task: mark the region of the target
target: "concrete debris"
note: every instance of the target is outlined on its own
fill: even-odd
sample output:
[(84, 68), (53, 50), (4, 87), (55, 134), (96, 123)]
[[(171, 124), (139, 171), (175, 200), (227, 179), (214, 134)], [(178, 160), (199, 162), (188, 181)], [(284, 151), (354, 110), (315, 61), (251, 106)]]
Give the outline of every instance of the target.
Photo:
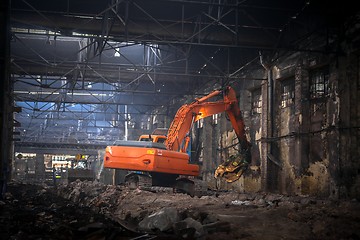
[(179, 215), (177, 209), (173, 208), (165, 208), (161, 210), (150, 215), (146, 217), (140, 222), (139, 223), (139, 229), (141, 230), (148, 231), (159, 230), (163, 232), (166, 231), (170, 230), (172, 228), (173, 224), (179, 221)]
[(107, 239), (109, 235), (133, 236), (125, 239), (137, 238), (146, 239), (154, 237), (161, 239), (266, 239), (360, 239), (360, 203), (356, 201), (317, 199), (308, 197), (288, 196), (278, 194), (222, 192), (211, 193), (206, 196), (192, 198), (188, 195), (169, 191), (161, 191), (131, 190), (123, 186), (112, 186), (90, 181), (75, 181), (65, 185), (59, 185), (55, 188), (50, 187), (15, 184), (10, 187), (10, 191), (0, 204), (0, 230), (0, 234), (8, 239), (24, 239), (23, 236), (30, 236), (30, 239)]
[(251, 201), (246, 201), (248, 200), (243, 201), (239, 200), (235, 200), (231, 201), (231, 204), (234, 205), (243, 205), (247, 206), (251, 205)]
[(190, 239), (198, 238), (197, 239), (204, 236), (205, 232), (203, 225), (199, 222), (195, 220), (192, 218), (188, 217), (182, 221), (177, 222), (174, 224), (174, 228), (175, 234), (183, 238), (187, 239), (191, 238)]
[[(87, 207), (81, 207), (59, 196), (55, 193), (53, 188), (43, 188), (43, 186), (17, 183), (9, 183), (7, 197), (3, 199), (4, 204), (1, 208), (0, 215), (0, 239), (16, 239), (20, 240), (35, 239), (63, 240), (74, 239), (84, 240), (97, 239), (131, 239), (139, 236), (140, 234), (130, 231), (117, 222), (112, 220), (105, 216), (92, 211)], [(79, 194), (77, 199), (84, 197)]]
[[(132, 224), (132, 229), (140, 233), (155, 234), (161, 232), (174, 235), (180, 238), (200, 239), (227, 238), (237, 238), (241, 236), (246, 239), (277, 239), (281, 238), (300, 239), (319, 239), (326, 235), (328, 239), (337, 239), (328, 237), (328, 229), (323, 229), (321, 224), (315, 221), (328, 217), (327, 213), (335, 210), (339, 204), (325, 199), (316, 199), (308, 197), (292, 196), (287, 196), (279, 194), (261, 193), (253, 193), (219, 192), (193, 198), (186, 194), (174, 193), (169, 190), (165, 191), (150, 189), (149, 191), (136, 189), (130, 190), (122, 186), (105, 186), (95, 182), (84, 182), (72, 183), (68, 185), (58, 186), (58, 194), (66, 198), (70, 196), (74, 189), (78, 189), (80, 194), (76, 191), (78, 198), (74, 197), (70, 198), (78, 204), (82, 204), (100, 212), (106, 214), (119, 221), (125, 221)], [(355, 228), (346, 230), (346, 235), (360, 236), (360, 231)], [(355, 208), (360, 214), (360, 207), (358, 202), (346, 208)], [(338, 209), (339, 220), (345, 209)], [(96, 190), (96, 194), (91, 192)], [(258, 229), (267, 229), (262, 231)]]

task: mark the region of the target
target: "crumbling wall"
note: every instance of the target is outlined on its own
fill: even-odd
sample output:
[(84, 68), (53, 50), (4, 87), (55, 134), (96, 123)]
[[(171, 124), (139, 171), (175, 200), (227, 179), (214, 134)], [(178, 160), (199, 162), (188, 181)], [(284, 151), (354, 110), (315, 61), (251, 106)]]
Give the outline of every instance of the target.
[[(358, 142), (359, 136), (357, 129), (358, 123), (358, 89), (356, 82), (360, 70), (353, 65), (359, 64), (350, 55), (344, 58), (319, 54), (301, 54), (293, 63), (294, 58), (284, 59), (277, 64), (276, 85), (274, 108), (276, 108), (275, 125), (275, 134), (271, 140), (274, 144), (272, 154), (274, 159), (279, 161), (280, 165), (277, 174), (278, 181), (277, 191), (288, 194), (297, 194), (317, 196), (326, 196), (334, 198), (343, 197), (357, 197), (358, 192), (359, 158)], [(324, 93), (320, 96), (312, 96), (311, 75), (315, 71), (320, 71), (328, 82), (324, 86)], [(294, 96), (289, 107), (282, 107), (283, 102), (281, 88), (283, 83), (289, 76), (294, 79)], [(263, 157), (262, 161), (269, 161)], [(289, 68), (293, 64), (293, 69)], [(264, 151), (264, 155), (269, 154)]]
[[(334, 104), (330, 96), (334, 88), (324, 86), (329, 89), (321, 97), (311, 98), (310, 93), (310, 80), (309, 75), (313, 70), (325, 66), (329, 66), (330, 72), (334, 71), (329, 60), (322, 55), (296, 54), (280, 61), (275, 65), (276, 73), (274, 74), (276, 83), (274, 107), (275, 109), (275, 118), (274, 135), (272, 139), (273, 145), (272, 158), (279, 163), (277, 171), (278, 184), (276, 190), (285, 194), (299, 194), (323, 196), (330, 196), (330, 187), (329, 182), (331, 182), (329, 163), (334, 163), (337, 161), (336, 156), (331, 156), (331, 158), (327, 155), (328, 147), (334, 136), (328, 122), (329, 116), (338, 115), (335, 109), (328, 107)], [(329, 85), (335, 86), (334, 83), (335, 79), (329, 74), (324, 77)], [(337, 145), (332, 149), (338, 149)]]

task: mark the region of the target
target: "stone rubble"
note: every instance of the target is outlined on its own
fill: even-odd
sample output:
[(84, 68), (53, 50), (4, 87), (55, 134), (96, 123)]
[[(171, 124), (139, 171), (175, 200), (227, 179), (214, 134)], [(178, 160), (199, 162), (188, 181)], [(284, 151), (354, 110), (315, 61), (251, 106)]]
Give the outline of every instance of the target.
[[(354, 209), (360, 213), (359, 201), (347, 201), (341, 202), (302, 196), (285, 196), (280, 194), (258, 193), (243, 193), (227, 192), (215, 193), (209, 192), (209, 195), (200, 197), (191, 197), (185, 194), (174, 193), (167, 191), (153, 192), (155, 191), (130, 190), (123, 186), (114, 186), (104, 185), (97, 182), (77, 181), (66, 185), (59, 185), (57, 191), (59, 195), (81, 206), (90, 207), (93, 211), (104, 214), (120, 222), (126, 222), (135, 231), (139, 233), (155, 234), (160, 232), (175, 235), (181, 238), (212, 239), (214, 237), (226, 236), (231, 237), (239, 231), (238, 227), (244, 225), (242, 236), (246, 239), (274, 239), (281, 234), (304, 235), (302, 238), (295, 237), (294, 239), (321, 239), (325, 234), (329, 240), (337, 237), (327, 236), (333, 232), (326, 228), (326, 224), (334, 224), (333, 219), (327, 217), (336, 215), (332, 210), (342, 204), (348, 203), (347, 209)], [(261, 235), (254, 227), (249, 226), (252, 221), (257, 222), (262, 214), (269, 227), (269, 237), (256, 238)], [(360, 226), (359, 222), (352, 228), (343, 231), (345, 236), (360, 236), (360, 228), (354, 227)], [(279, 224), (282, 230), (277, 232), (272, 224)], [(347, 212), (337, 209), (339, 216)], [(290, 228), (297, 229), (291, 232)], [(248, 221), (240, 223), (243, 219)]]
[(33, 185), (17, 183), (11, 183), (8, 191), (0, 202), (0, 233), (1, 239), (112, 239), (151, 239), (242, 239), (250, 240), (305, 239), (328, 239), (332, 240), (343, 239), (360, 239), (360, 205), (358, 200), (337, 200), (321, 199), (305, 196), (287, 196), (279, 194), (261, 193), (211, 192), (206, 196), (196, 197), (169, 191), (157, 191), (131, 190), (123, 186), (114, 186), (88, 181), (76, 181), (68, 184), (59, 185), (55, 188), (44, 185)]

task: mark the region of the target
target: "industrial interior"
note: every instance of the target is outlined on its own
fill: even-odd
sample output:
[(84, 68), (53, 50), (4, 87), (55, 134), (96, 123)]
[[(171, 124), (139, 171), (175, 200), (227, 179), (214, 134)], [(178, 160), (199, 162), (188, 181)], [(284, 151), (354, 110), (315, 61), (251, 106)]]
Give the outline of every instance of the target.
[(64, 1), (13, 0), (1, 2), (0, 15), (2, 24), (0, 56), (1, 86), (2, 91), (0, 109), (1, 130), (0, 209), (0, 234), (6, 239), (353, 239), (360, 239), (360, 82), (360, 9), (355, 2), (335, 2), (308, 0), (283, 1), (247, 0), (68, 0)]

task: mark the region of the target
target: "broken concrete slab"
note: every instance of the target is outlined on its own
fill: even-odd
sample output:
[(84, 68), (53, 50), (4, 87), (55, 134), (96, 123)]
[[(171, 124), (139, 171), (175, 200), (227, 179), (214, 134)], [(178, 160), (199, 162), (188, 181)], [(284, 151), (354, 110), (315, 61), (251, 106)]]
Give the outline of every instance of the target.
[(163, 232), (172, 229), (173, 224), (178, 221), (179, 221), (179, 216), (178, 212), (176, 208), (164, 208), (159, 211), (152, 214), (146, 217), (140, 222), (139, 223), (139, 229), (143, 231), (150, 231), (159, 230)]

